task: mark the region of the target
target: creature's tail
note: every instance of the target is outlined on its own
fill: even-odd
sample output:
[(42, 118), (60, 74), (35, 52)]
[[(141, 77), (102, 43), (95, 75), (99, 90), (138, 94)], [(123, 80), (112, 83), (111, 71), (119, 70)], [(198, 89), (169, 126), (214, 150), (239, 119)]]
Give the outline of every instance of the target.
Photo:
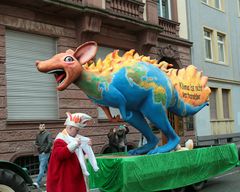
[(205, 106), (209, 104), (207, 102), (209, 96), (211, 92), (210, 88), (206, 85), (207, 83), (208, 78), (206, 76), (202, 76), (202, 73), (196, 70), (198, 69), (192, 65), (191, 65), (186, 68), (180, 69), (181, 70), (173, 69), (168, 69), (167, 74), (171, 80), (174, 87), (175, 88), (174, 92), (173, 101), (173, 105), (169, 106), (168, 110), (178, 115), (182, 116), (186, 116), (195, 114)]
[(206, 102), (198, 106), (194, 106), (183, 101), (179, 96), (178, 92), (175, 89), (174, 92), (174, 101), (175, 99), (174, 105), (169, 107), (168, 110), (173, 113), (179, 116), (184, 116), (182, 117), (186, 116), (193, 115), (199, 111), (203, 108), (208, 105), (208, 102)]

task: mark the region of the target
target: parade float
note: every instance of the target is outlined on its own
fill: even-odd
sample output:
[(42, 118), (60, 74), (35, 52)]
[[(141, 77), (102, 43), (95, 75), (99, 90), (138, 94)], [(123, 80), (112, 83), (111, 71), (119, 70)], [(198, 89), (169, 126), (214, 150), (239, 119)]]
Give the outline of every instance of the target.
[(130, 156), (126, 154), (116, 154), (102, 155), (96, 158), (100, 169), (96, 174), (89, 165), (87, 170), (90, 170), (89, 185), (91, 189), (98, 189), (99, 191), (110, 192), (129, 192), (133, 191), (142, 192), (150, 192), (173, 189), (177, 189), (180, 191), (184, 191), (185, 186), (192, 188), (192, 191), (199, 190), (203, 187), (205, 182), (212, 177), (219, 175), (235, 167), (238, 163), (238, 158), (237, 149), (235, 144), (230, 144), (226, 145), (200, 148), (198, 148), (191, 150), (170, 152), (161, 154)]
[[(89, 178), (90, 188), (97, 188), (103, 191), (149, 191), (155, 191), (178, 188), (184, 186), (198, 183), (232, 168), (238, 163), (237, 149), (235, 145), (229, 145), (204, 148), (178, 152), (173, 152), (179, 144), (180, 138), (175, 132), (170, 123), (167, 116), (166, 111), (169, 111), (179, 116), (188, 116), (193, 115), (208, 105), (208, 98), (211, 91), (207, 84), (207, 78), (192, 65), (179, 70), (171, 68), (171, 65), (165, 62), (158, 63), (157, 61), (148, 57), (140, 55), (133, 50), (126, 52), (123, 56), (119, 56), (117, 50), (111, 53), (104, 60), (99, 60), (95, 63), (92, 59), (95, 57), (97, 50), (97, 44), (94, 42), (88, 42), (78, 47), (75, 51), (69, 50), (63, 53), (60, 53), (45, 61), (36, 61), (37, 69), (41, 72), (54, 74), (58, 84), (57, 89), (63, 92), (72, 82), (76, 85), (95, 103), (101, 107), (110, 121), (115, 122), (119, 121), (120, 117), (113, 117), (110, 112), (109, 107), (118, 108), (121, 114), (122, 120), (128, 123), (139, 131), (147, 140), (146, 144), (138, 148), (128, 151), (128, 154), (97, 157), (98, 164), (100, 169), (97, 173), (91, 173)], [(167, 137), (167, 144), (158, 147), (159, 140), (153, 133), (146, 120), (147, 119)]]

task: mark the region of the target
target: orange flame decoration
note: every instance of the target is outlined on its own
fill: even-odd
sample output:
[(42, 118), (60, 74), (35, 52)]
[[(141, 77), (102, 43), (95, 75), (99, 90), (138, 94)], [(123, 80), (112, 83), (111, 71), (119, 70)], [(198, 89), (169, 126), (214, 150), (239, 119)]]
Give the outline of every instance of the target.
[(80, 123), (81, 121), (81, 117), (77, 115), (73, 116), (73, 121), (76, 123)]
[(133, 50), (131, 50), (127, 52), (121, 57), (118, 55), (119, 50), (116, 50), (107, 55), (105, 59), (103, 61), (100, 59), (99, 58), (96, 64), (92, 62), (84, 65), (85, 70), (97, 73), (99, 73), (104, 76), (113, 73), (126, 66), (130, 66), (136, 62), (140, 61), (144, 61), (155, 65), (158, 66), (157, 61), (158, 60), (151, 60), (150, 57), (142, 56), (141, 56), (132, 49)]
[(172, 83), (177, 90), (181, 98), (186, 102), (195, 106), (197, 106), (207, 101), (209, 96), (211, 92), (210, 87), (206, 86), (208, 77), (202, 76), (202, 72), (198, 72), (195, 66), (191, 65), (186, 68), (180, 69), (181, 70), (170, 68), (168, 68), (173, 66), (165, 61), (158, 63), (157, 59), (151, 59), (148, 57), (141, 55), (141, 56), (132, 49), (125, 53), (121, 58), (118, 54), (119, 50), (116, 50), (107, 55), (103, 62), (100, 58), (95, 65), (95, 62), (88, 63), (84, 65), (85, 70), (100, 74), (104, 76), (115, 72), (126, 66), (130, 66), (137, 62), (142, 61), (147, 62), (156, 66), (167, 74), (170, 79), (171, 79)]

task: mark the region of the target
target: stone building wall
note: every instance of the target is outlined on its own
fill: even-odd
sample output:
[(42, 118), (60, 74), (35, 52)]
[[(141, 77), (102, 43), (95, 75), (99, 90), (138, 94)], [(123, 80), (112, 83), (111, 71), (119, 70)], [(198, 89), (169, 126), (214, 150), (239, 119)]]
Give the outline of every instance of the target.
[[(163, 26), (157, 24), (158, 19), (150, 17), (149, 23), (140, 16), (136, 19), (128, 16), (122, 16), (113, 12), (109, 6), (107, 11), (101, 11), (101, 4), (97, 1), (89, 1), (88, 6), (93, 6), (93, 9), (86, 9), (84, 5), (77, 10), (65, 5), (61, 6), (40, 1), (7, 1), (3, 0), (0, 4), (0, 150), (0, 159), (14, 161), (17, 157), (30, 155), (34, 154), (34, 143), (35, 137), (38, 132), (38, 126), (41, 121), (9, 121), (7, 117), (7, 103), (6, 70), (5, 35), (7, 29), (35, 34), (43, 35), (56, 38), (58, 52), (64, 51), (70, 48), (74, 49), (83, 42), (90, 40), (96, 41), (100, 46), (104, 46), (126, 50), (134, 48), (139, 52), (149, 55), (160, 60), (164, 56), (171, 57), (177, 61), (181, 67), (188, 65), (190, 60), (190, 48), (191, 44), (185, 40), (181, 40), (177, 35), (175, 30), (178, 25), (170, 23), (173, 27), (170, 36), (167, 29), (165, 31), (167, 35), (162, 35)], [(93, 148), (95, 153), (100, 153), (103, 145), (107, 143), (107, 134), (110, 129), (118, 124), (105, 121), (99, 121), (97, 108), (78, 87), (72, 85), (64, 91), (58, 93), (59, 105), (59, 118), (57, 119), (44, 121), (48, 130), (52, 133), (53, 137), (62, 129), (66, 111), (73, 112), (79, 111), (89, 114), (94, 118), (94, 122), (88, 128), (81, 131), (81, 134), (91, 137), (93, 141)], [(128, 141), (137, 143), (140, 137), (138, 131), (131, 127), (128, 137)], [(151, 0), (147, 0), (147, 11), (153, 11), (156, 1)], [(139, 10), (138, 14), (142, 14), (142, 8), (143, 4), (138, 2)], [(169, 52), (163, 55), (163, 49), (169, 49)], [(134, 1), (129, 1), (129, 3), (134, 3)], [(88, 1), (85, 0), (85, 6)]]

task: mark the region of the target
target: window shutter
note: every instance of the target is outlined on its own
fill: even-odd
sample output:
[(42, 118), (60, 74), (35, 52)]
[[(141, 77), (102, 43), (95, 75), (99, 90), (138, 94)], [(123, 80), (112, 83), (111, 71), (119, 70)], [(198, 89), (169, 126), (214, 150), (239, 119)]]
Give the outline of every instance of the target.
[(223, 117), (226, 119), (230, 119), (230, 105), (229, 101), (230, 91), (229, 89), (222, 89), (222, 98), (223, 102), (222, 100), (223, 104)]
[(56, 40), (53, 38), (43, 36), (8, 30), (7, 29), (6, 36), (6, 68), (7, 90), (7, 102), (8, 120), (41, 120), (58, 119), (58, 104), (56, 87), (56, 83), (53, 75), (45, 74), (38, 72), (34, 62), (37, 60), (44, 60), (50, 57), (56, 53)]
[(217, 119), (217, 89), (215, 88), (211, 88), (211, 94), (209, 99), (210, 105), (210, 115), (211, 119)]

